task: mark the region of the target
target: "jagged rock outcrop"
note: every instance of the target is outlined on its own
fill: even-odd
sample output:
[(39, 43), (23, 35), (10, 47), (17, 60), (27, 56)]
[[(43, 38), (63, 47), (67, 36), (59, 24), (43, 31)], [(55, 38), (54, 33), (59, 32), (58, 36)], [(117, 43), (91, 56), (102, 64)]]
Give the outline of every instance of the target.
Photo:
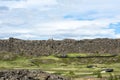
[(51, 74), (46, 73), (40, 70), (0, 70), (0, 80), (69, 80), (64, 78), (63, 77)]
[(0, 40), (0, 52), (4, 52), (4, 51), (8, 52), (19, 53), (23, 53), (23, 54), (39, 56), (42, 55), (59, 54), (76, 53), (112, 53), (112, 54), (116, 53), (120, 53), (120, 39), (106, 39), (108, 38), (101, 39), (81, 40), (66, 39), (62, 40), (52, 40), (54, 39), (48, 40), (24, 40), (12, 38), (7, 39), (9, 40)]

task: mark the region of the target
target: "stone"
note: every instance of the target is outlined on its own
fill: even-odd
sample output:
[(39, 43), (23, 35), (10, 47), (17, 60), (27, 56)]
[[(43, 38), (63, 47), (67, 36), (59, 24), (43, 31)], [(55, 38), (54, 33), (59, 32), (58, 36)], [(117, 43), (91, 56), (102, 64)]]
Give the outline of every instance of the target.
[(115, 69), (105, 68), (107, 69), (103, 69), (102, 71), (109, 72), (113, 72), (114, 70)]

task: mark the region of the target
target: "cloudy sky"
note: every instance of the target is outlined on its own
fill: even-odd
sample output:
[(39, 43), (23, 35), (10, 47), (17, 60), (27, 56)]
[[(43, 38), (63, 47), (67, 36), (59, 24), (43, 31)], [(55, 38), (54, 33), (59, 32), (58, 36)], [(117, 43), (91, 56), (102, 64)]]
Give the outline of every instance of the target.
[(52, 39), (50, 38), (57, 39), (63, 39), (67, 38), (78, 39), (85, 39), (104, 38), (120, 38), (120, 0), (0, 0), (0, 39), (5, 39), (11, 37), (13, 37), (23, 39), (31, 39), (35, 40)]

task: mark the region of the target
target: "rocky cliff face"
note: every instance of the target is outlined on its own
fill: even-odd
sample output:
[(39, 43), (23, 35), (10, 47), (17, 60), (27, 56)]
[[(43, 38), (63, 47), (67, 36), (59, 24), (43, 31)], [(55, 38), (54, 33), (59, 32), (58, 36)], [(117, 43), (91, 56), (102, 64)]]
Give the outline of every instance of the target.
[(76, 53), (120, 53), (120, 39), (106, 39), (108, 38), (103, 39), (99, 39), (85, 40), (75, 40), (71, 39), (59, 40), (51, 40), (53, 39), (49, 40), (23, 40), (12, 38), (7, 39), (9, 40), (0, 40), (0, 52), (4, 52), (4, 51), (17, 53), (21, 53), (29, 55), (35, 55), (37, 56), (42, 55), (59, 54)]

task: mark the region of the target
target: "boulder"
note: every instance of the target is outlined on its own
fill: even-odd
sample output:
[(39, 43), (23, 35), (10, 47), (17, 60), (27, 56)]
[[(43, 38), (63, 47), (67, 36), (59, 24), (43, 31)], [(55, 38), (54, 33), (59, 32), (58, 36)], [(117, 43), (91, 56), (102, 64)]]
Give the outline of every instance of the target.
[(87, 68), (94, 68), (98, 66), (95, 65), (87, 65)]
[(103, 69), (102, 71), (109, 72), (113, 72), (114, 70), (115, 69), (105, 68), (107, 69)]

